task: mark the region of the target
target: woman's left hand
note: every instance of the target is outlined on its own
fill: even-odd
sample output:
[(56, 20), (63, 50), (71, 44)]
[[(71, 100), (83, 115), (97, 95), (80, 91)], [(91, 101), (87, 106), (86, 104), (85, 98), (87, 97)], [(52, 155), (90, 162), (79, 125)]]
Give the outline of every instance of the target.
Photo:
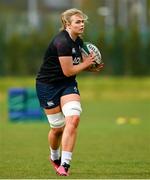
[(93, 68), (89, 68), (90, 71), (93, 72), (97, 72), (101, 71), (104, 67), (104, 63), (102, 63), (98, 65), (97, 68), (91, 69)]

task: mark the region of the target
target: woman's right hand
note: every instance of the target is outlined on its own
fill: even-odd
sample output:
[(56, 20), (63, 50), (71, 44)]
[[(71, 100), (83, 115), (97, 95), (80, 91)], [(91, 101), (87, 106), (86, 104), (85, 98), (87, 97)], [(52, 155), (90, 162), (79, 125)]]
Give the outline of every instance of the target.
[(95, 60), (95, 56), (93, 52), (91, 52), (88, 56), (84, 56), (83, 54), (83, 63), (87, 65), (86, 66), (87, 68), (91, 66), (91, 65), (96, 63), (94, 62)]

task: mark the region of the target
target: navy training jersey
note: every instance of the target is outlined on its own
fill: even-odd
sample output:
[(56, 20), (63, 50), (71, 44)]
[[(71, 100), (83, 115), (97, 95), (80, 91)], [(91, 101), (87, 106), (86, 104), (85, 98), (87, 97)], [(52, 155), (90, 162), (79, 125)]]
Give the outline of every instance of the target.
[(80, 48), (83, 44), (82, 38), (78, 37), (75, 42), (71, 39), (67, 31), (66, 30), (62, 30), (64, 31), (59, 32), (50, 43), (45, 53), (44, 57), (43, 62), (37, 75), (36, 80), (39, 82), (41, 82), (49, 84), (59, 82), (57, 81), (64, 82), (69, 82), (76, 79), (74, 78), (77, 76), (72, 76), (68, 77), (64, 75), (59, 61), (59, 57), (62, 56), (72, 56), (73, 64), (74, 65), (75, 65), (79, 64), (82, 57), (81, 53)]

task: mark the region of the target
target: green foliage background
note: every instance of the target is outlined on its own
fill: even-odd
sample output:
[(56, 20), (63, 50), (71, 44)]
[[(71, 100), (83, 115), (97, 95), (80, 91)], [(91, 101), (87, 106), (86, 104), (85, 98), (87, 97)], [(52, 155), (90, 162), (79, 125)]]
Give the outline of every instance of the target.
[[(41, 10), (41, 17), (39, 27), (30, 26), (27, 20), (27, 12), (23, 13), (26, 8), (25, 4), (22, 4), (23, 9), (18, 10), (17, 4), (21, 5), (21, 3), (14, 3), (14, 6), (5, 7), (1, 6), (0, 31), (0, 76), (18, 76), (35, 75), (37, 72), (42, 61), (43, 56), (46, 49), (50, 41), (56, 33), (58, 33), (60, 26), (60, 15), (63, 10), (59, 10), (51, 12), (45, 12)], [(83, 41), (88, 41), (93, 43), (100, 49), (104, 63), (105, 63), (105, 70), (101, 73), (105, 75), (126, 76), (150, 76), (150, 32), (149, 28), (142, 31), (139, 28), (136, 22), (129, 24), (129, 27), (121, 27), (116, 24), (114, 28), (110, 27), (110, 29), (105, 29), (104, 22), (104, 17), (100, 16), (95, 10), (102, 5), (102, 1), (98, 1), (82, 0), (80, 9), (81, 9), (87, 14), (89, 18), (83, 37)], [(149, 4), (147, 4), (147, 9), (150, 9)], [(115, 7), (118, 1), (115, 1)]]
[[(150, 75), (150, 40), (150, 36), (147, 32), (145, 35), (141, 35), (136, 27), (133, 28), (127, 31), (119, 27), (109, 34), (105, 32), (100, 30), (96, 34), (91, 32), (86, 31), (83, 37), (84, 41), (89, 41), (93, 43), (100, 49), (104, 63), (105, 63), (105, 68), (102, 74), (107, 75), (117, 75), (122, 76), (126, 75), (131, 76), (139, 76)], [(45, 51), (52, 37), (58, 32), (52, 26), (46, 25), (41, 29), (28, 29), (27, 33), (12, 32), (11, 36), (6, 37), (5, 27), (5, 23), (0, 30), (0, 62), (1, 66), (0, 73), (1, 76), (18, 75), (24, 76), (25, 75), (35, 75), (39, 69)]]
[[(101, 73), (105, 75), (124, 76), (150, 76), (150, 28), (149, 30), (150, 22), (149, 18), (150, 4), (150, 0), (146, 0), (146, 8), (145, 15), (147, 28), (140, 30), (141, 26), (138, 22), (138, 17), (133, 15), (130, 8), (132, 3), (128, 0), (128, 7), (127, 11), (128, 19), (128, 27), (120, 27), (118, 21), (119, 13), (118, 15), (119, 0), (114, 0), (114, 27), (106, 28), (105, 23), (106, 17), (99, 14), (97, 9), (106, 5), (104, 0), (81, 0), (79, 1), (69, 1), (72, 6), (80, 9), (87, 14), (89, 18), (86, 27), (85, 32), (83, 37), (84, 41), (89, 41), (95, 44), (100, 49), (105, 65), (105, 70)], [(6, 1), (2, 0), (0, 3), (0, 66), (1, 64), (0, 72), (0, 76), (12, 76), (18, 75), (23, 76), (36, 74), (42, 61), (45, 50), (53, 36), (59, 31), (60, 26), (60, 14), (66, 9), (55, 9), (44, 6), (44, 2), (41, 0), (37, 0), (38, 7), (39, 25), (36, 27), (29, 23), (28, 14), (28, 1), (24, 0), (20, 1), (18, 0)], [(144, 3), (141, 3), (141, 7), (144, 7)], [(132, 1), (136, 4), (136, 1)]]

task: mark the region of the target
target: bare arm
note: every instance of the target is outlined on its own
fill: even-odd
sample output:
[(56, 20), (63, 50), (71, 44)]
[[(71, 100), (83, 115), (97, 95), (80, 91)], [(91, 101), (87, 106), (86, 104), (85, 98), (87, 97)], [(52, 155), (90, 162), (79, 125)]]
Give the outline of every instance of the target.
[(67, 76), (67, 77), (75, 75), (86, 69), (91, 65), (94, 64), (94, 58), (93, 54), (90, 54), (90, 55), (83, 59), (83, 62), (77, 65), (73, 65), (72, 57), (70, 56), (65, 56), (59, 57), (60, 65), (61, 63), (62, 70), (65, 76)]

